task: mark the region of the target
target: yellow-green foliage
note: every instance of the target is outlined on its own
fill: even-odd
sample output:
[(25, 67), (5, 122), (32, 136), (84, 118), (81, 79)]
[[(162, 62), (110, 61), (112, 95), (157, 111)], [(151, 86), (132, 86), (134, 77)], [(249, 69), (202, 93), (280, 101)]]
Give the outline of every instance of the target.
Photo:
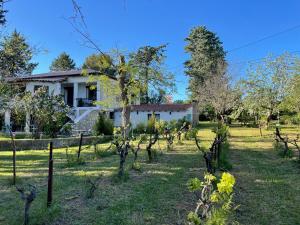
[[(218, 183), (215, 175), (209, 174), (205, 174), (203, 182), (196, 178), (189, 180), (188, 185), (188, 189), (193, 192), (197, 191), (201, 191), (201, 197), (197, 203), (197, 207), (195, 211), (188, 214), (187, 219), (190, 225), (197, 225), (201, 224), (214, 225), (223, 225), (227, 224), (228, 218), (233, 209), (232, 206), (232, 202), (233, 188), (235, 184), (235, 180), (234, 176), (227, 172), (224, 172), (221, 177), (220, 181)], [(207, 212), (205, 218), (201, 218), (202, 212), (198, 211), (204, 209), (209, 205), (210, 211)]]

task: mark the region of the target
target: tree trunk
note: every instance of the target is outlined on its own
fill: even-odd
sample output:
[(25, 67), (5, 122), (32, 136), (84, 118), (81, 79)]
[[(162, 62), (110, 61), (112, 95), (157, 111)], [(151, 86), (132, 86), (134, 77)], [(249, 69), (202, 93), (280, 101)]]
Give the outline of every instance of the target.
[(135, 163), (138, 157), (138, 151), (135, 151), (134, 154), (134, 161)]
[(262, 128), (260, 122), (259, 124), (260, 136), (262, 137), (263, 136), (262, 132)]
[(16, 187), (17, 191), (21, 194), (22, 201), (23, 200), (25, 201), (24, 216), (24, 225), (29, 225), (29, 211), (31, 204), (34, 200), (36, 197), (36, 188), (32, 186), (31, 190), (29, 191), (25, 191), (24, 189)]
[(129, 131), (130, 115), (130, 111), (128, 94), (126, 76), (127, 76), (127, 72), (124, 67), (125, 67), (125, 57), (121, 55), (119, 61), (120, 59), (119, 65), (120, 67), (119, 72), (119, 76), (118, 80), (119, 84), (119, 87), (121, 91), (121, 98), (123, 106), (122, 111), (122, 126), (123, 138), (126, 140), (129, 135)]
[(119, 177), (123, 177), (124, 173), (124, 167), (126, 156), (125, 151), (122, 149), (120, 153), (120, 162), (118, 175)]
[(147, 147), (148, 158), (149, 162), (152, 162), (153, 158), (152, 156), (152, 152), (150, 148)]
[(31, 202), (27, 201), (25, 203), (24, 218), (24, 225), (29, 225), (29, 211)]
[(270, 109), (269, 114), (267, 118), (267, 127), (268, 129), (271, 121), (271, 118), (273, 113), (273, 109)]

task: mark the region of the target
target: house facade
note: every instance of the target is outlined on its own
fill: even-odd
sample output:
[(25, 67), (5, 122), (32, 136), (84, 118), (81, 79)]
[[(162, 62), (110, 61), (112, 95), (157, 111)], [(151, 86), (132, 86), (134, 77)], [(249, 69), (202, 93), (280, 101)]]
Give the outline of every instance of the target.
[[(185, 118), (193, 124), (197, 124), (199, 119), (199, 115), (196, 109), (195, 104), (144, 104), (140, 105), (132, 105), (131, 108), (130, 120), (133, 127), (141, 123), (146, 123), (153, 114), (159, 120), (167, 121), (168, 122), (172, 120), (176, 120)], [(122, 121), (121, 116), (121, 108), (119, 108), (114, 110), (114, 124), (116, 127), (121, 126)]]
[[(81, 132), (90, 132), (92, 129), (98, 117), (98, 115), (101, 110), (105, 110), (116, 127), (121, 126), (121, 105), (118, 96), (108, 96), (107, 90), (105, 88), (104, 84), (99, 81), (90, 82), (89, 76), (84, 76), (82, 70), (70, 70), (72, 71), (52, 72), (8, 79), (16, 85), (21, 84), (25, 87), (26, 91), (33, 93), (41, 87), (45, 87), (48, 90), (49, 94), (60, 95), (62, 96), (66, 104), (71, 107), (72, 111), (69, 116), (74, 131)], [(133, 127), (140, 123), (146, 123), (153, 113), (158, 119), (166, 121), (176, 120), (184, 118), (191, 121), (193, 124), (197, 123), (199, 117), (193, 104), (140, 104), (138, 100), (134, 105), (131, 106), (131, 123)], [(15, 128), (12, 130), (29, 133), (32, 127), (30, 127), (30, 115), (26, 115), (25, 123), (21, 127)], [(13, 127), (14, 121), (10, 111), (8, 109), (5, 113), (4, 120), (5, 127), (9, 126)], [(95, 102), (104, 101), (108, 98), (110, 99), (110, 108), (104, 108), (100, 105), (96, 105)], [(99, 74), (94, 70), (86, 70), (84, 74), (95, 75)], [(110, 77), (111, 82), (116, 82), (116, 77)]]
[[(12, 82), (16, 84), (16, 85), (21, 84), (25, 86), (26, 91), (33, 93), (40, 87), (44, 87), (48, 90), (49, 94), (60, 95), (63, 97), (66, 104), (72, 108), (72, 112), (69, 116), (75, 125), (75, 129), (89, 130), (91, 125), (97, 117), (99, 110), (103, 110), (103, 107), (99, 105), (95, 105), (95, 102), (104, 100), (108, 96), (103, 86), (100, 81), (90, 82), (89, 76), (84, 76), (82, 70), (72, 70), (70, 71), (52, 72), (27, 76), (12, 78), (7, 81)], [(10, 126), (13, 122), (13, 120), (10, 111), (5, 111), (4, 122), (5, 126)], [(28, 120), (30, 120), (30, 115), (26, 115), (26, 123), (18, 131), (30, 132), (30, 129)], [(115, 102), (112, 102), (111, 107), (104, 110), (113, 112), (113, 109), (120, 106), (116, 98)], [(99, 74), (94, 70), (86, 70), (84, 74), (95, 75)], [(112, 82), (116, 82), (115, 77), (110, 77)]]

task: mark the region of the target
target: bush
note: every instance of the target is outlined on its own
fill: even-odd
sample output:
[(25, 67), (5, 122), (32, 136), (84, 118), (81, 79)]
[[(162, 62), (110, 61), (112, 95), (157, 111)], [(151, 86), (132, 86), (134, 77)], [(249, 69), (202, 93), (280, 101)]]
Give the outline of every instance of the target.
[(152, 115), (148, 121), (147, 124), (146, 131), (148, 134), (152, 134), (156, 131), (155, 130), (156, 119), (154, 115)]
[(139, 125), (138, 123), (134, 129), (133, 128), (133, 133), (136, 134), (142, 134), (146, 132), (146, 125), (143, 123), (139, 123)]
[(96, 135), (113, 135), (114, 128), (113, 123), (110, 119), (108, 119), (106, 115), (102, 112), (100, 112), (98, 116), (98, 119), (95, 124), (93, 129)]

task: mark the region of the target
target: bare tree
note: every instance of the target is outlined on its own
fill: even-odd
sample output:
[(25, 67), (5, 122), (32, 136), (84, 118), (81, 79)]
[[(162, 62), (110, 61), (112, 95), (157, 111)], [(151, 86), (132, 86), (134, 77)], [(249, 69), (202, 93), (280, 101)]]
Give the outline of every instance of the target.
[(226, 72), (226, 65), (220, 64), (218, 70), (219, 71), (216, 75), (211, 77), (204, 81), (203, 85), (197, 89), (197, 95), (196, 99), (199, 104), (199, 108), (203, 108), (208, 105), (214, 109), (217, 119), (223, 122), (225, 121), (225, 116), (237, 103), (239, 99), (239, 93), (233, 89), (230, 83), (230, 76)]

